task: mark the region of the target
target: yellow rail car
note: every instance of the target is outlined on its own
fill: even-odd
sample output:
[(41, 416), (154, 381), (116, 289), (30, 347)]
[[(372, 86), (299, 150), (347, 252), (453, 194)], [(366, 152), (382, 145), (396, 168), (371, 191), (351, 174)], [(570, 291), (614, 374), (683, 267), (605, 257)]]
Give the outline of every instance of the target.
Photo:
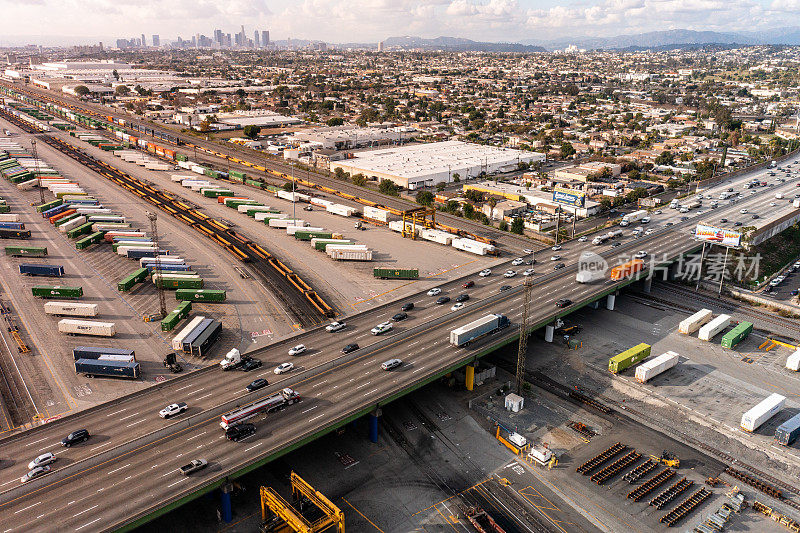
[(162, 206), (164, 210), (168, 211), (170, 214), (174, 216), (178, 214), (178, 211), (167, 205), (163, 205), (165, 206)]
[(239, 248), (234, 245), (227, 249), (242, 261), (246, 261), (249, 260), (249, 256), (239, 249)]
[(224, 231), (230, 229), (228, 226), (218, 221), (213, 219), (209, 219), (208, 222)]

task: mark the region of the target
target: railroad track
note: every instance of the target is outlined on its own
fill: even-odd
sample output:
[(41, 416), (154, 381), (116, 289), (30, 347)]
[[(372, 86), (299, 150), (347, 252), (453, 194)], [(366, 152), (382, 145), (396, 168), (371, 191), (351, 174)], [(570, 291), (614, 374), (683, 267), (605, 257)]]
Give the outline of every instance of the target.
[[(32, 421), (33, 417), (37, 414), (37, 410), (29, 393), (26, 388), (18, 367), (14, 361), (16, 345), (8, 341), (4, 331), (0, 336), (2, 336), (2, 345), (0, 345), (0, 396), (10, 417), (8, 430)], [(0, 313), (3, 317), (2, 326), (5, 330), (10, 330), (7, 324), (12, 323), (5, 320), (11, 316), (11, 311), (4, 303), (0, 302)]]
[[(40, 140), (145, 200), (201, 233), (221, 246), (238, 260), (251, 264), (253, 272), (258, 276), (283, 304), (288, 313), (303, 327), (313, 326), (335, 315), (335, 311), (316, 292), (285, 264), (262, 247), (239, 234), (229, 226), (200, 212), (170, 193), (158, 189), (151, 183), (131, 176), (102, 161), (98, 160), (60, 139), (47, 135), (39, 135)], [(0, 116), (30, 133), (40, 133), (32, 126), (1, 110)]]

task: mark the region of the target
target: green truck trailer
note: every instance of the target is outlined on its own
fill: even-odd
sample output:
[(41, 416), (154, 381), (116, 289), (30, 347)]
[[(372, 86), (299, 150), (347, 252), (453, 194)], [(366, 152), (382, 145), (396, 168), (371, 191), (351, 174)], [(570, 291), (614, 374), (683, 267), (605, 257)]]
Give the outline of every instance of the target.
[(46, 286), (36, 286), (32, 287), (32, 293), (34, 297), (43, 298), (64, 298), (75, 299), (83, 297), (83, 291), (82, 287), (58, 286)]
[(68, 231), (66, 236), (71, 239), (77, 238), (82, 235), (86, 235), (92, 233), (92, 227), (95, 222), (88, 222)]
[(721, 343), (721, 346), (725, 348), (733, 348), (746, 338), (753, 331), (753, 323), (742, 321), (734, 328), (723, 336)]
[(216, 198), (220, 196), (224, 196), (225, 197), (230, 196), (234, 196), (233, 191), (225, 189), (204, 189), (202, 192), (203, 196), (211, 198)]
[(32, 247), (10, 246), (6, 246), (5, 251), (6, 255), (17, 257), (47, 257), (47, 247)]
[(182, 289), (178, 289), (175, 294), (176, 300), (189, 301), (221, 302), (226, 301), (226, 291), (222, 290), (202, 290)]
[(36, 211), (41, 213), (50, 209), (58, 206), (62, 204), (64, 200), (57, 199), (50, 202), (36, 206)]
[(377, 268), (373, 268), (373, 275), (375, 278), (386, 279), (415, 280), (419, 278), (419, 273), (418, 269), (399, 269)]
[(103, 241), (103, 237), (105, 232), (99, 231), (91, 234), (76, 241), (75, 245), (78, 250), (82, 250), (87, 248), (93, 244)]
[(161, 321), (161, 331), (169, 331), (173, 330), (180, 320), (187, 317), (192, 308), (192, 301), (183, 301)]
[(171, 289), (202, 289), (204, 285), (204, 282), (202, 278), (191, 278), (175, 277), (163, 276), (157, 278), (155, 284), (158, 288)]
[(616, 356), (610, 358), (608, 368), (609, 371), (616, 374), (647, 358), (651, 352), (651, 346), (645, 343), (641, 343), (624, 351)]
[(137, 283), (142, 282), (146, 280), (149, 274), (149, 270), (146, 268), (140, 268), (130, 274), (121, 280), (118, 284), (118, 291), (123, 292), (129, 291)]

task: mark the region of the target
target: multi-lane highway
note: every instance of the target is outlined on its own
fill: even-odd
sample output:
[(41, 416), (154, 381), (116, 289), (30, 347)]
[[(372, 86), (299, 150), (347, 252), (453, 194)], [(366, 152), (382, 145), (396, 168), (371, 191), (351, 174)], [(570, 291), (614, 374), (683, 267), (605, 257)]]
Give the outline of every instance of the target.
[[(515, 327), (461, 350), (448, 345), (448, 330), (491, 312), (502, 312), (518, 324), (522, 308), (521, 275), (505, 279), (501, 273), (510, 267), (522, 271), (524, 267), (498, 266), (489, 278), (475, 278), (476, 286), (467, 290), (461, 288), (462, 279), (442, 287), (444, 295), (454, 296), (463, 292), (472, 296), (464, 310), (451, 312), (450, 303), (440, 306), (423, 293), (409, 300), (416, 304), (408, 319), (397, 323), (393, 331), (381, 337), (373, 337), (368, 330), (399, 311), (400, 302), (349, 318), (346, 330), (330, 334), (319, 328), (255, 353), (265, 364), (260, 369), (247, 373), (209, 368), (177, 379), (137, 394), (3, 440), (0, 480), (0, 516), (7, 531), (37, 530), (103, 530), (129, 523), (217, 481), (313, 438), (323, 428), (329, 428), (360, 415), (400, 393), (465, 363), (479, 353), (516, 335)], [(655, 218), (650, 224), (655, 233), (634, 239), (627, 235), (618, 248), (571, 242), (558, 252), (568, 267), (554, 272), (550, 254), (538, 254), (535, 277), (533, 323), (541, 324), (551, 320), (557, 311), (555, 301), (566, 296), (580, 305), (615, 289), (612, 283), (581, 285), (574, 282), (576, 257), (584, 250), (600, 251), (613, 264), (642, 249), (655, 258), (672, 257), (698, 245), (688, 236), (696, 220), (690, 219), (668, 227)], [(281, 412), (257, 420), (257, 435), (239, 443), (226, 441), (218, 423), (221, 412), (280, 389), (289, 385), (299, 392), (304, 401)], [(49, 450), (57, 454), (52, 473), (21, 486), (19, 480), (32, 458)], [(715, 216), (727, 217), (770, 201), (762, 194), (744, 198), (733, 205), (714, 209)], [(68, 433), (85, 426), (94, 436), (87, 442), (68, 449), (61, 448), (57, 442)], [(207, 458), (211, 467), (191, 477), (182, 477), (174, 470), (194, 458)], [(189, 403), (189, 411), (166, 422), (158, 417), (158, 409), (177, 400)], [(256, 377), (269, 377), (271, 387), (258, 393), (246, 393), (243, 388)], [(291, 360), (299, 367), (293, 372), (279, 377), (271, 373), (276, 364)], [(391, 372), (380, 370), (380, 363), (392, 357), (402, 358), (404, 366)], [(306, 354), (292, 359), (286, 351), (300, 341), (310, 348)], [(339, 350), (349, 342), (358, 342), (362, 349), (345, 357)], [(665, 209), (661, 216), (677, 217), (674, 211)], [(511, 290), (499, 292), (500, 286), (513, 285)], [(775, 187), (756, 190), (772, 193)]]

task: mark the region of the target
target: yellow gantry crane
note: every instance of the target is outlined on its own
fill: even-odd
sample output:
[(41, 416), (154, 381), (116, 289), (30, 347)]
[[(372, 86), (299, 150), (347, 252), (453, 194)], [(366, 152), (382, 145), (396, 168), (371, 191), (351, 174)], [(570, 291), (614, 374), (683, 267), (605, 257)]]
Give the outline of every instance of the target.
[(260, 491), (261, 495), (262, 519), (265, 523), (275, 516), (287, 527), (280, 527), (274, 531), (294, 531), (298, 533), (319, 533), (335, 526), (338, 533), (345, 533), (344, 513), (326, 497), (315, 489), (294, 472), (291, 472), (291, 483), (293, 498), (299, 501), (305, 499), (309, 501), (323, 513), (324, 517), (312, 522), (308, 520), (292, 505), (270, 487), (261, 487)]

